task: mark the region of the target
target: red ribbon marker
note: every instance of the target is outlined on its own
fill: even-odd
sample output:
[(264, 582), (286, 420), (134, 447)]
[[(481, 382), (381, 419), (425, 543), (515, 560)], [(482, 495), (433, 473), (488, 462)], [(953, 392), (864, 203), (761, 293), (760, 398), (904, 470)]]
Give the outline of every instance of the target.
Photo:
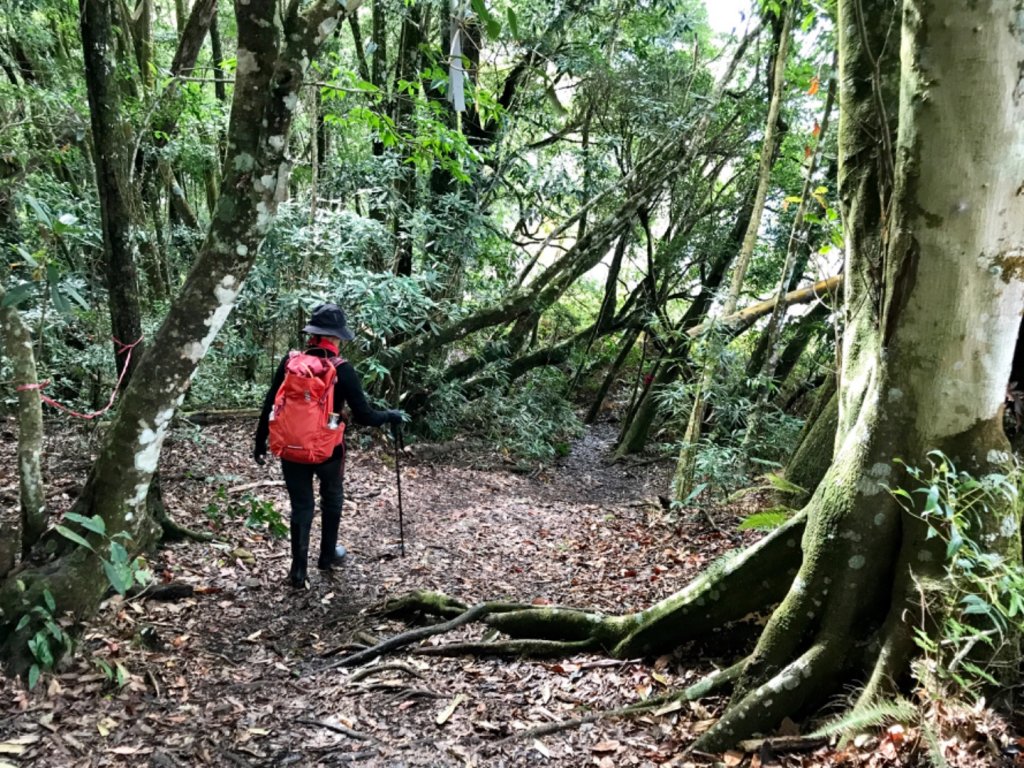
[(141, 337), (131, 344), (125, 344), (115, 337), (112, 338), (120, 347), (116, 354), (127, 353), (117, 382), (111, 394), (108, 404), (100, 410), (87, 414), (77, 412), (63, 405), (41, 391), (52, 382), (48, 380), (34, 384), (25, 384), (17, 386), (15, 391), (38, 391), (41, 400), (49, 405), (78, 418), (90, 420), (100, 417), (112, 407), (130, 364), (132, 351), (145, 338)]

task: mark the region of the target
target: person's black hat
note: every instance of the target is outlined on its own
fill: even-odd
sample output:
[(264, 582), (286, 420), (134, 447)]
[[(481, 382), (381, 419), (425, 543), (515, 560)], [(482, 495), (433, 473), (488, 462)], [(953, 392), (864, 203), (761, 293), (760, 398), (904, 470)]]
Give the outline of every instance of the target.
[(347, 327), (345, 314), (338, 305), (331, 303), (323, 303), (314, 308), (309, 323), (303, 328), (303, 332), (320, 336), (334, 336), (350, 342), (355, 338), (353, 332)]

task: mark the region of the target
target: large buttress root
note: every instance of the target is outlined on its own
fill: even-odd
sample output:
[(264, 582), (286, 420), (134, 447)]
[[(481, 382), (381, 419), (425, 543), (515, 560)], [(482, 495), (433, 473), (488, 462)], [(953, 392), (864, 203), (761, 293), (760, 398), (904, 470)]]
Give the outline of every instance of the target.
[(767, 611), (785, 595), (798, 569), (801, 559), (800, 542), (807, 519), (802, 512), (760, 541), (743, 551), (729, 557), (694, 580), (687, 587), (648, 609), (633, 615), (631, 630), (611, 652), (615, 657), (624, 658), (670, 650), (687, 640), (698, 638), (753, 613)]
[(756, 612), (766, 612), (784, 595), (800, 563), (800, 539), (805, 523), (804, 515), (798, 515), (770, 535), (745, 550), (723, 560), (680, 591), (645, 610), (623, 615), (612, 615), (566, 607), (549, 606), (539, 607), (496, 601), (470, 606), (438, 592), (416, 591), (387, 603), (382, 610), (389, 615), (425, 614), (443, 617), (444, 623), (420, 630), (413, 630), (335, 664), (353, 665), (474, 621), (481, 621), (514, 639), (501, 642), (471, 642), (430, 648), (430, 654), (482, 654), (538, 656), (564, 655), (585, 651), (602, 651), (620, 659), (672, 650), (684, 641), (701, 637)]

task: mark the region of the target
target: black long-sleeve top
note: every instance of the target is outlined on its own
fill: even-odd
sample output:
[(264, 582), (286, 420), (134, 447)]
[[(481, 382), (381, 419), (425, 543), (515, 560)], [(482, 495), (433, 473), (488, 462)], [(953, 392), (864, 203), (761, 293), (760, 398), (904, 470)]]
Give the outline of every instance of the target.
[[(334, 396), (334, 411), (340, 412), (343, 403), (347, 404), (356, 423), (365, 426), (378, 427), (386, 422), (386, 412), (373, 409), (368, 403), (356, 370), (350, 362), (345, 361), (338, 365)], [(265, 453), (269, 436), (269, 418), (278, 390), (283, 383), (288, 354), (281, 361), (276, 371), (270, 388), (265, 398), (255, 436), (256, 451)], [(331, 353), (321, 347), (313, 347), (306, 350), (306, 354), (322, 357), (330, 357)], [(340, 443), (335, 449), (330, 460), (341, 457), (345, 446)]]

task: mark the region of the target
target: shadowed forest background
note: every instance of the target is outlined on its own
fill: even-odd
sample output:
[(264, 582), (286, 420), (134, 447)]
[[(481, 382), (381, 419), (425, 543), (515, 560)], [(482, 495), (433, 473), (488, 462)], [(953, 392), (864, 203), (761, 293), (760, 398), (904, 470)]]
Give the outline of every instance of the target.
[[(1024, 237), (1024, 21), (1014, 2), (762, 1), (738, 9), (729, 28), (712, 28), (702, 1), (322, 0), (11, 0), (0, 11), (0, 278), (0, 505), (0, 651), (7, 674), (0, 720), (0, 763), (62, 765), (535, 765), (1018, 765), (1017, 693), (1023, 585), (1018, 489), (1024, 355), (1018, 355)], [(285, 585), (288, 503), (278, 469), (252, 463), (252, 432), (273, 371), (322, 300), (344, 306), (357, 339), (343, 348), (375, 405), (408, 413), (405, 450), (373, 430), (352, 430), (342, 537), (352, 552), (341, 574), (292, 593)], [(398, 558), (396, 460), (403, 472), (409, 555)]]

